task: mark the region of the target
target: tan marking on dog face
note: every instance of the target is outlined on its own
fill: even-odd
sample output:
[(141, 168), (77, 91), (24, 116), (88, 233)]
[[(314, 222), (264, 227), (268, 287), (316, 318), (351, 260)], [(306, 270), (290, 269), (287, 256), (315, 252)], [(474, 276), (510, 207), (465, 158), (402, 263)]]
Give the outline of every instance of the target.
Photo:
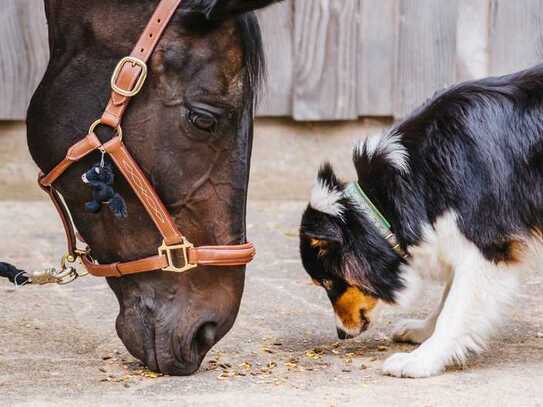
[(329, 244), (330, 243), (325, 240), (323, 240), (312, 238), (310, 242), (311, 247), (320, 249), (319, 250), (318, 255), (318, 257), (322, 257), (326, 255), (328, 251)]
[(335, 302), (333, 305), (336, 315), (341, 321), (344, 327), (350, 330), (359, 330), (363, 327), (363, 322), (361, 319), (361, 310), (367, 315), (374, 309), (378, 302), (376, 298), (365, 294), (359, 289), (355, 287), (349, 287)]

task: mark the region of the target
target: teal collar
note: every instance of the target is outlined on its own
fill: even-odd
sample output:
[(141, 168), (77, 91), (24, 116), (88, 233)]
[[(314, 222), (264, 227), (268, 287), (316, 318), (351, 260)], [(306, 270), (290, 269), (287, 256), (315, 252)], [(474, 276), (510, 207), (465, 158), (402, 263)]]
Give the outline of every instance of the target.
[(361, 188), (358, 182), (355, 181), (348, 184), (344, 192), (345, 196), (352, 200), (366, 215), (382, 236), (388, 241), (394, 251), (395, 250), (401, 257), (407, 258), (407, 254), (400, 246), (395, 235), (391, 230), (391, 226), (389, 222), (377, 208)]

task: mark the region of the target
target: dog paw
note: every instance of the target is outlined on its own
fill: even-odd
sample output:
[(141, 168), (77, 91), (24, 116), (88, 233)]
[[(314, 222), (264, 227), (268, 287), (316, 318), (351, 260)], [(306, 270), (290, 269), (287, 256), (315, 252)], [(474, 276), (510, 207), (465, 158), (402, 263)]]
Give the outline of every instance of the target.
[(393, 340), (396, 342), (405, 342), (409, 343), (420, 344), (427, 340), (431, 336), (433, 327), (427, 326), (430, 324), (425, 320), (406, 319), (398, 322), (395, 326), (393, 330)]
[(395, 377), (408, 378), (424, 378), (439, 375), (444, 371), (445, 366), (434, 358), (422, 352), (415, 351), (411, 353), (398, 353), (391, 356), (384, 362), (383, 369), (383, 374)]

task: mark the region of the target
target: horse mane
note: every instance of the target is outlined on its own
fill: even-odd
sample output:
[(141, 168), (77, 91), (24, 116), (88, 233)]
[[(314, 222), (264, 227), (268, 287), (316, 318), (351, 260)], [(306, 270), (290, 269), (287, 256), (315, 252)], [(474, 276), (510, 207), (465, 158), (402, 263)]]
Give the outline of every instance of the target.
[(240, 34), (243, 53), (243, 64), (246, 71), (245, 82), (244, 102), (250, 103), (254, 108), (257, 105), (259, 96), (266, 74), (265, 58), (260, 27), (255, 12), (251, 12), (240, 15), (237, 19)]

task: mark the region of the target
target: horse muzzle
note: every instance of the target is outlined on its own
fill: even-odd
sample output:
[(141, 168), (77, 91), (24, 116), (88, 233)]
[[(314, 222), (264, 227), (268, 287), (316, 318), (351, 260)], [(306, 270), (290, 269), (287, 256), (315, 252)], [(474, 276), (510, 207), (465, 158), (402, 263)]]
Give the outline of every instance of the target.
[[(213, 321), (204, 321), (192, 329), (182, 326), (176, 328), (174, 332), (170, 333), (168, 328), (154, 327), (144, 323), (135, 328), (132, 322), (129, 329), (121, 328), (125, 323), (118, 323), (118, 333), (126, 347), (132, 355), (144, 363), (150, 370), (173, 376), (184, 376), (193, 374), (200, 366), (206, 354), (220, 338), (218, 334), (219, 325)], [(134, 328), (139, 332), (134, 334)]]
[(242, 268), (232, 267), (229, 271), (219, 268), (202, 269), (197, 273), (180, 274), (165, 272), (141, 274), (131, 278), (107, 280), (118, 297), (120, 308), (116, 323), (117, 332), (129, 352), (152, 370), (171, 375), (190, 375), (198, 369), (208, 351), (230, 330), (236, 318), (243, 290), (244, 280)]

